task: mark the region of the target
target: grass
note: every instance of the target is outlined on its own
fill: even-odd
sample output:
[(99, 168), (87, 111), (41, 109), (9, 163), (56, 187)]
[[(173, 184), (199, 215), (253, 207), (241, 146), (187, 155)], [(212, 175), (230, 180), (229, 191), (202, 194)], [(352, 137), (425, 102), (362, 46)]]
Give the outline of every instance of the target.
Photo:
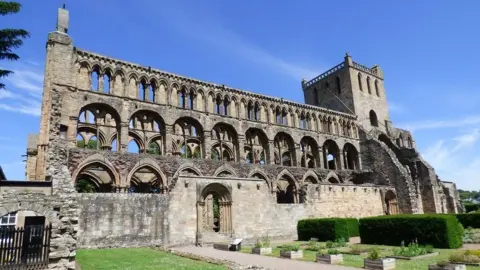
[[(421, 259), (411, 260), (404, 260), (396, 259), (396, 270), (423, 270), (427, 269), (429, 264), (434, 264), (443, 260), (447, 260), (450, 255), (457, 252), (461, 252), (459, 250), (439, 249), (434, 249), (440, 254), (437, 256), (429, 257)], [(363, 268), (364, 260), (368, 255), (357, 255), (343, 254), (344, 260), (343, 265), (351, 267)], [(391, 251), (394, 247), (375, 245), (367, 245), (361, 244), (362, 248), (367, 248), (378, 247), (381, 256), (393, 255)], [(304, 258), (299, 260), (308, 261), (315, 261), (317, 252), (305, 250), (306, 243), (304, 243), (303, 252)], [(266, 255), (267, 256), (279, 257), (280, 249), (276, 247), (282, 244), (278, 244), (276, 245), (272, 245), (272, 254)], [(251, 253), (251, 247), (246, 246), (242, 248), (241, 252), (246, 253)], [(467, 270), (480, 270), (480, 267), (467, 266)], [(349, 248), (337, 248), (341, 251), (347, 251)], [(300, 244), (300, 241), (295, 243)], [(291, 244), (292, 242), (287, 243)]]
[(208, 270), (224, 270), (228, 268), (221, 266), (177, 256), (167, 253), (158, 251), (148, 248), (123, 248), (121, 249), (105, 249), (83, 250), (77, 250), (76, 260), (80, 265), (82, 270), (109, 270), (113, 269), (132, 270), (155, 269), (155, 270), (166, 269), (176, 269), (181, 270), (186, 269), (193, 270), (197, 269)]

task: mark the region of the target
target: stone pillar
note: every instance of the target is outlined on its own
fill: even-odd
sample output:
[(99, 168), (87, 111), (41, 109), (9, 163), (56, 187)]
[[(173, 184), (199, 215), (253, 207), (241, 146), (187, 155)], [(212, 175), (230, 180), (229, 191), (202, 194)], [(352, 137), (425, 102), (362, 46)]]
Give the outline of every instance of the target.
[(118, 151), (123, 153), (128, 152), (128, 140), (129, 136), (128, 135), (129, 127), (129, 123), (127, 122), (122, 122), (120, 125), (120, 135), (119, 139), (117, 136), (117, 144), (119, 144), (119, 149)]
[(197, 202), (197, 232), (202, 232), (203, 228), (203, 221), (202, 217), (203, 213), (203, 209), (205, 204), (204, 202)]
[(169, 156), (171, 156), (173, 151), (172, 138), (173, 130), (173, 126), (171, 125), (166, 125), (165, 128), (165, 144), (164, 155)]
[(318, 168), (322, 168), (326, 167), (324, 165), (324, 160), (323, 151), (322, 147), (318, 147), (318, 157), (319, 157), (317, 166)]
[(97, 83), (98, 87), (98, 92), (101, 93), (105, 93), (104, 82), (103, 78), (103, 74), (98, 73), (98, 85)]
[[(303, 156), (306, 155), (306, 151), (304, 152), (302, 152), (300, 146), (299, 146), (295, 148), (294, 147), (295, 159), (295, 165), (292, 161), (292, 166), (302, 167), (301, 166), (301, 161)], [(306, 162), (306, 159), (305, 160)]]
[(341, 170), (346, 169), (345, 160), (345, 156), (343, 152), (342, 150), (339, 154), (340, 154), (340, 158), (336, 160), (340, 160), (340, 164), (336, 164), (337, 166), (336, 170)]
[(203, 138), (203, 144), (204, 152), (203, 150), (204, 155), (203, 158), (206, 159), (211, 159), (211, 132), (207, 131), (204, 131)]
[(78, 116), (71, 116), (70, 115), (69, 120), (67, 135), (67, 139), (69, 143), (72, 147), (75, 147), (77, 143), (77, 130)]
[(268, 157), (267, 164), (275, 165), (274, 147), (274, 142), (273, 140), (269, 140), (268, 143)]
[[(239, 134), (238, 137), (238, 147), (237, 151), (238, 151), (238, 156), (236, 157), (236, 161), (239, 162), (244, 163), (245, 159), (246, 159), (245, 154), (245, 149), (244, 151), (245, 145), (245, 137), (243, 134)], [(269, 157), (265, 157), (266, 159)], [(237, 156), (237, 153), (235, 153), (236, 154)]]

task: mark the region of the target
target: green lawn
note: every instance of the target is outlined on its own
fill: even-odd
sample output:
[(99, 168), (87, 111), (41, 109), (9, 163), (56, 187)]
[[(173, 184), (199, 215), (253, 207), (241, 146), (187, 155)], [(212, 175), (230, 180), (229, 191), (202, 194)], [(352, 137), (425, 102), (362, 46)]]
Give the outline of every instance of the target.
[[(429, 264), (433, 264), (443, 260), (447, 260), (451, 253), (462, 252), (457, 250), (439, 249), (435, 249), (440, 255), (428, 258), (413, 260), (404, 260), (396, 259), (397, 270), (423, 270), (427, 269)], [(343, 265), (346, 266), (361, 268), (363, 267), (363, 259), (368, 255), (354, 255), (344, 254), (344, 261)], [(366, 245), (361, 245), (367, 247), (375, 247), (379, 248), (381, 256), (391, 255), (391, 249), (395, 247), (382, 246)], [(315, 261), (316, 256), (316, 252), (313, 251), (303, 250), (304, 258), (301, 260), (308, 261)], [(279, 257), (280, 249), (276, 247), (282, 244), (276, 244), (272, 250), (272, 254), (267, 256)], [(251, 253), (251, 247), (246, 246), (242, 248), (241, 252), (246, 253)], [(467, 266), (467, 270), (480, 270), (480, 267)], [(290, 242), (284, 244), (306, 244), (306, 242), (298, 242), (294, 243)], [(339, 248), (339, 250), (345, 250), (345, 248)]]
[(203, 262), (189, 259), (154, 250), (149, 248), (124, 248), (122, 249), (103, 249), (81, 250), (77, 250), (77, 254), (76, 259), (82, 270), (107, 270), (120, 269), (124, 270), (163, 269), (176, 269), (181, 270), (186, 269), (193, 270), (197, 269), (208, 270), (224, 270), (228, 268), (224, 267)]

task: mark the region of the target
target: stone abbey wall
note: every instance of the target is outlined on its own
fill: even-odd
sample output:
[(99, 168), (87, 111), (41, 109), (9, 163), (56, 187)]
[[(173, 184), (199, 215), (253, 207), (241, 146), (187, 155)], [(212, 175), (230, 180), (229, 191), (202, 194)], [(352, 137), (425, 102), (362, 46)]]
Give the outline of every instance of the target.
[[(246, 241), (252, 241), (257, 237), (267, 234), (272, 237), (296, 237), (296, 224), (299, 219), (311, 217), (358, 217), (382, 215), (384, 210), (382, 206), (382, 187), (368, 186), (342, 186), (326, 184), (310, 184), (307, 189), (308, 199), (304, 204), (277, 204), (275, 194), (270, 192), (268, 185), (264, 180), (252, 179), (186, 176), (178, 178), (174, 189), (168, 194), (79, 194), (80, 220), (78, 242), (79, 247), (114, 247), (193, 244), (197, 242), (197, 204), (203, 188), (211, 183), (218, 183), (228, 187), (232, 201), (231, 212), (232, 230), (228, 235), (246, 239)], [(202, 230), (203, 241), (218, 239), (218, 234), (207, 230)]]

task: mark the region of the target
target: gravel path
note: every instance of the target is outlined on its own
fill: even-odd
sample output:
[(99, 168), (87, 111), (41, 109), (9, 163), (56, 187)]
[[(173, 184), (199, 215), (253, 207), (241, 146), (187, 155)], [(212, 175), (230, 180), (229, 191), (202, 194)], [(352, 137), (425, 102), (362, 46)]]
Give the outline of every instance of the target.
[(238, 264), (247, 266), (250, 265), (260, 266), (268, 269), (285, 270), (289, 269), (302, 270), (351, 270), (352, 268), (348, 267), (323, 264), (311, 262), (300, 261), (296, 260), (284, 259), (273, 257), (251, 254), (242, 253), (238, 252), (224, 251), (213, 249), (213, 247), (203, 247), (190, 246), (186, 247), (174, 248), (174, 250), (220, 260), (226, 260), (234, 262)]

